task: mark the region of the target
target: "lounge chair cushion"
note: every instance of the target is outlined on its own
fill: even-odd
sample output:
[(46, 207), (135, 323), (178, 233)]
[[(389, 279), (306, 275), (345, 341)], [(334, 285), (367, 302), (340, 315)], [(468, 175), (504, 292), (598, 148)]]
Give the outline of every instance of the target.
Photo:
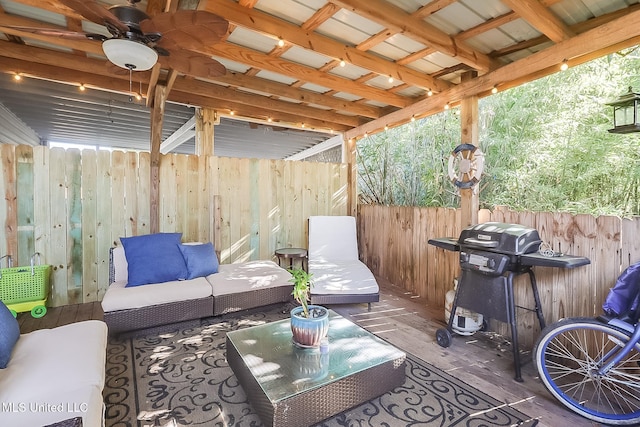
[(373, 294), (379, 292), (379, 287), (373, 275), (366, 265), (359, 261), (320, 261), (309, 261), (309, 271), (313, 272), (312, 279), (313, 283), (311, 291), (313, 295), (338, 294)]
[(310, 216), (309, 221), (309, 258), (308, 265), (309, 272), (313, 274), (311, 295), (375, 295), (379, 294), (379, 288), (374, 276), (367, 266), (359, 260), (355, 217), (347, 216)]

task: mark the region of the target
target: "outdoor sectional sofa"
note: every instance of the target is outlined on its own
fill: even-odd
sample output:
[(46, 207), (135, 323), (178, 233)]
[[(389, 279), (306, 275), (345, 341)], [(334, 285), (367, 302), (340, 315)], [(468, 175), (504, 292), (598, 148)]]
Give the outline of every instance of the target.
[[(217, 265), (217, 257), (215, 261), (217, 272), (183, 280), (173, 280), (136, 286), (127, 286), (129, 280), (129, 266), (123, 245), (110, 249), (110, 285), (102, 300), (105, 321), (111, 334), (229, 313), (277, 303), (290, 301), (292, 288), (291, 275), (272, 261), (268, 260), (249, 261), (240, 263)], [(193, 242), (194, 247), (202, 245)]]
[(102, 426), (104, 410), (102, 391), (104, 386), (107, 337), (107, 327), (103, 321), (89, 320), (48, 329), (43, 329), (20, 335), (18, 323), (4, 304), (0, 302), (0, 415), (0, 426)]

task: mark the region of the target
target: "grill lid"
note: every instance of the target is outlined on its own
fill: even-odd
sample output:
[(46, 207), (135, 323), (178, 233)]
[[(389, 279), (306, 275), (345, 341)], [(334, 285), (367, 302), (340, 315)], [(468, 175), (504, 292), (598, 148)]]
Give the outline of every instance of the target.
[(458, 243), (463, 247), (469, 249), (478, 249), (485, 250), (513, 255), (519, 255), (529, 253), (536, 252), (541, 244), (541, 240), (538, 233), (535, 229), (528, 228), (522, 225), (496, 222), (490, 222), (471, 226), (463, 230), (459, 236)]

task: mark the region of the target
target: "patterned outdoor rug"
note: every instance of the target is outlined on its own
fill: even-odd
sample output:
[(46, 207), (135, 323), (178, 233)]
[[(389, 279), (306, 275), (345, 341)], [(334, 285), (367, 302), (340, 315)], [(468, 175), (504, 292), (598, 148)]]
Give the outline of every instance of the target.
[[(282, 319), (288, 316), (289, 306), (270, 307), (266, 312), (211, 318), (110, 338), (107, 351), (106, 383), (104, 393), (106, 408), (106, 426), (236, 426), (257, 427), (262, 425), (232, 371), (227, 364), (225, 356), (226, 332), (237, 329)], [(408, 426), (534, 426), (538, 423), (526, 415), (496, 400), (414, 356), (407, 354), (405, 383), (396, 389), (368, 402), (337, 415), (318, 425), (323, 427)]]

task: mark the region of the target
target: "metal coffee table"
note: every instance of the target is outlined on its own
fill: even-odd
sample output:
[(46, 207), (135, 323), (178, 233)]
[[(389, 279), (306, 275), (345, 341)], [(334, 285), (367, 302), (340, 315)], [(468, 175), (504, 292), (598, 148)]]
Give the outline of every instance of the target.
[(299, 349), (292, 343), (289, 319), (229, 332), (226, 339), (227, 360), (247, 395), (254, 409), (259, 415), (265, 426), (284, 426), (297, 427), (308, 426), (372, 399), (403, 384), (405, 376), (405, 353), (330, 310), (329, 344), (328, 351), (322, 352), (318, 349)]

